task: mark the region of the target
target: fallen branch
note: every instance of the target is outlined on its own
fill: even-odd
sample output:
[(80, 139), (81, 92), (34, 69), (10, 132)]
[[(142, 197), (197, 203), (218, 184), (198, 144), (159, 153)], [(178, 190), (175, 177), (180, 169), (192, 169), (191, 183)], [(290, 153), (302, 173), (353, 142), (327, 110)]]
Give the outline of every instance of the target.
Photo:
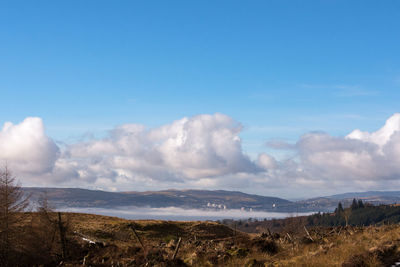
[(76, 231), (74, 231), (74, 234), (78, 235), (82, 240), (89, 243), (90, 244), (95, 244), (100, 243), (100, 242), (93, 238), (87, 236), (83, 234)]
[(313, 242), (314, 242), (314, 240), (311, 236), (306, 227), (305, 225), (304, 228), (304, 229), (309, 239)]
[(337, 235), (340, 235), (341, 231), (342, 231), (343, 227), (340, 227), (339, 231)]
[(135, 236), (139, 242), (142, 247), (145, 254), (146, 256), (146, 251), (147, 251), (140, 237), (137, 233), (133, 225), (130, 225), (130, 228), (133, 232)]
[(293, 241), (289, 233), (287, 233), (287, 235), (289, 239), (290, 242), (294, 242)]
[(179, 250), (182, 238), (180, 237), (179, 239), (173, 255), (172, 260), (175, 260), (177, 254)]

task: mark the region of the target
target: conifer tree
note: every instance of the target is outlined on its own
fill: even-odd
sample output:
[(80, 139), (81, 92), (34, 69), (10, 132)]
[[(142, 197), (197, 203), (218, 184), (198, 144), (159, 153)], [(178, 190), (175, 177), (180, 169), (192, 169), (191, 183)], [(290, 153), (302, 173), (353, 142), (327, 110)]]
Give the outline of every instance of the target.
[(21, 218), (20, 213), (26, 209), (29, 203), (28, 197), (24, 195), (22, 190), (9, 169), (6, 164), (4, 167), (0, 169), (0, 266), (8, 266), (11, 264), (12, 252), (16, 246), (18, 241), (16, 235), (19, 233), (16, 230), (16, 226)]
[(336, 210), (336, 214), (340, 216), (342, 214), (344, 210), (341, 201), (340, 203), (339, 201), (338, 206)]
[(357, 201), (354, 197), (352, 204), (351, 205), (351, 210), (354, 210), (358, 208), (359, 206)]
[(364, 208), (364, 204), (361, 199), (359, 200), (358, 201), (358, 208)]

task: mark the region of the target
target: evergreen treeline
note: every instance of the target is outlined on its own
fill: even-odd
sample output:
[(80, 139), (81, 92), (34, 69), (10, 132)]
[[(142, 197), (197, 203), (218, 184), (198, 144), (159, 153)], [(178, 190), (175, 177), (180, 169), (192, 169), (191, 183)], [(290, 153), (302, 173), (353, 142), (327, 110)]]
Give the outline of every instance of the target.
[(333, 213), (318, 213), (307, 217), (307, 224), (311, 226), (342, 226), (351, 225), (366, 226), (374, 224), (392, 223), (396, 223), (400, 222), (400, 206), (392, 205), (386, 205), (374, 206), (367, 203), (365, 204), (360, 200), (353, 199), (351, 206), (345, 209), (343, 207), (341, 203), (339, 202), (337, 207)]

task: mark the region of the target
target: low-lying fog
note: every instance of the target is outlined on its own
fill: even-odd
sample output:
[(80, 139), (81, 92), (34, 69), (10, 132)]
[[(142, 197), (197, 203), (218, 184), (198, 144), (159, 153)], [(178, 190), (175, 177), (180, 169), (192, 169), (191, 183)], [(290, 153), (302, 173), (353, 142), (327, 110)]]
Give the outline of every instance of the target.
[(314, 212), (302, 213), (267, 212), (265, 211), (252, 211), (236, 209), (217, 210), (207, 209), (184, 209), (176, 207), (158, 208), (128, 207), (110, 208), (70, 208), (61, 208), (60, 211), (77, 212), (119, 217), (127, 219), (149, 219), (172, 220), (180, 221), (195, 220), (205, 221), (206, 220), (239, 219), (246, 219), (251, 218), (259, 220), (277, 218), (282, 218), (294, 216), (299, 216), (312, 214)]

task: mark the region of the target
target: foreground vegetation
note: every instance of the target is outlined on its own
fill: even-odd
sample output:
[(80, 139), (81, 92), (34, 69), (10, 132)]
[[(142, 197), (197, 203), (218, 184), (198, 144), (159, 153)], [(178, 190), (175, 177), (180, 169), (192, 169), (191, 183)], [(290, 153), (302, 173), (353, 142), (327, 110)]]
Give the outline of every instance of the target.
[[(244, 233), (215, 222), (183, 222), (148, 220), (134, 221), (98, 215), (71, 213), (62, 213), (61, 217), (65, 227), (64, 241), (61, 237), (57, 225), (43, 229), (41, 213), (20, 213), (22, 219), (16, 230), (21, 233), (18, 245), (13, 247), (14, 262), (10, 261), (8, 266), (55, 266), (59, 265), (64, 266), (348, 266), (390, 266), (400, 260), (400, 226), (396, 224), (364, 227), (345, 226), (333, 227), (317, 227), (309, 228), (299, 225), (291, 230), (286, 229), (280, 232), (269, 232), (258, 234)], [(49, 219), (58, 222), (58, 213), (49, 213)]]

